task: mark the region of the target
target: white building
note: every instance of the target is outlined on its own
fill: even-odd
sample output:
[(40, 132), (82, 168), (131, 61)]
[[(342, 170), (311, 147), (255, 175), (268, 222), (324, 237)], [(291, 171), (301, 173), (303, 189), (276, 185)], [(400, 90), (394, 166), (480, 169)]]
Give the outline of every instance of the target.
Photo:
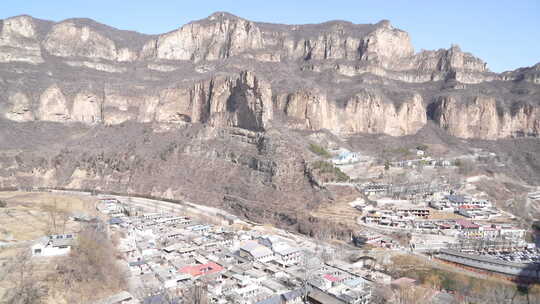
[(283, 266), (291, 266), (299, 263), (303, 255), (303, 251), (298, 247), (294, 246), (291, 240), (280, 237), (271, 235), (269, 235), (259, 238), (258, 242), (263, 245), (269, 248), (274, 252), (275, 262)]
[(337, 156), (333, 158), (332, 159), (332, 163), (336, 165), (340, 165), (354, 163), (360, 161), (360, 154), (356, 152), (352, 152), (344, 150)]
[(41, 238), (31, 247), (32, 255), (35, 256), (45, 256), (47, 257), (64, 255), (68, 254), (75, 243), (75, 237), (71, 234), (62, 234), (56, 235), (45, 236)]
[(298, 264), (301, 260), (303, 253), (301, 249), (297, 247), (290, 246), (284, 243), (279, 243), (272, 247), (276, 258), (275, 261), (279, 264), (285, 266), (289, 266)]
[(271, 249), (258, 243), (258, 242), (253, 240), (249, 240), (244, 242), (241, 244), (239, 253), (241, 257), (247, 258), (251, 260), (262, 262), (269, 262), (275, 258)]

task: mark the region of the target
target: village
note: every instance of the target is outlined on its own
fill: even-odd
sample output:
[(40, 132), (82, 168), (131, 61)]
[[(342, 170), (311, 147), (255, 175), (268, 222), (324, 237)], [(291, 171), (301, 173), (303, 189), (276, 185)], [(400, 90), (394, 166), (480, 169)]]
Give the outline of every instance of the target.
[[(190, 303), (183, 300), (204, 296), (211, 303), (370, 303), (376, 286), (385, 285), (391, 288), (401, 288), (403, 284), (415, 284), (410, 278), (393, 277), (385, 272), (372, 256), (366, 255), (352, 261), (342, 248), (307, 237), (282, 230), (248, 222), (222, 211), (207, 207), (199, 209), (174, 207), (173, 203), (119, 196), (98, 195), (96, 209), (108, 235), (119, 237), (117, 246), (122, 258), (120, 262), (127, 271), (129, 289), (95, 303), (105, 304), (126, 303)], [(500, 219), (509, 216), (497, 210), (489, 201), (453, 193), (432, 195), (421, 205), (396, 204), (396, 200), (374, 206), (357, 199), (350, 207), (360, 213), (359, 224), (367, 229), (353, 236), (352, 244), (362, 247), (368, 245), (398, 252), (413, 252), (430, 255), (444, 261), (465, 264), (501, 273), (510, 272), (516, 275), (523, 275), (523, 270), (538, 262), (539, 250), (531, 243), (525, 241), (526, 230), (518, 228), (508, 223), (489, 223), (490, 218)], [(77, 236), (73, 234), (44, 236), (30, 248), (34, 257), (65, 256), (76, 243)], [(466, 205), (466, 210), (479, 210), (496, 216), (477, 219), (458, 212)], [(393, 231), (407, 231), (410, 236), (407, 244), (400, 243), (390, 236)], [(379, 191), (365, 196), (374, 199), (385, 194)], [(93, 221), (97, 220), (80, 215), (78, 220)], [(536, 269), (530, 275), (537, 279), (538, 273)], [(375, 189), (372, 184), (364, 189)]]
[[(538, 280), (538, 271), (540, 263), (540, 250), (528, 234), (530, 227), (522, 227), (516, 216), (497, 207), (484, 192), (478, 191), (472, 182), (479, 178), (460, 178), (455, 172), (464, 161), (472, 162), (495, 161), (496, 154), (476, 149), (469, 154), (449, 157), (432, 157), (428, 155), (426, 147), (418, 147), (407, 153), (409, 157), (401, 160), (385, 161), (383, 172), (368, 179), (361, 179), (338, 185), (353, 187), (363, 194), (349, 205), (357, 211), (357, 224), (369, 230), (357, 236), (357, 242), (384, 248), (429, 254), (434, 253), (442, 260), (447, 260), (446, 250), (456, 254), (462, 254), (473, 260), (484, 259), (498, 263), (507, 263), (508, 268), (514, 268), (514, 274), (519, 273), (523, 276), (523, 269), (535, 269), (526, 275)], [(363, 157), (357, 152), (351, 152), (345, 149), (337, 149), (331, 161), (342, 170), (352, 175), (358, 172), (362, 176), (369, 176), (366, 163), (382, 162), (375, 158)], [(474, 264), (474, 268), (502, 273), (484, 262)], [(406, 242), (396, 240), (391, 235), (396, 233), (408, 235)], [(537, 191), (526, 194), (528, 200), (536, 200), (540, 197)], [(395, 175), (414, 177), (406, 181), (395, 181)], [(463, 264), (461, 260), (452, 262)]]
[[(121, 303), (190, 303), (194, 290), (204, 290), (209, 303), (369, 303), (374, 282), (379, 281), (391, 284), (391, 278), (371, 268), (363, 260), (353, 263), (332, 258), (335, 252), (333, 246), (317, 243), (309, 238), (279, 230), (266, 231), (265, 226), (254, 226), (233, 217), (217, 220), (206, 217), (207, 221), (175, 212), (147, 211), (153, 207), (140, 207), (135, 210), (129, 207), (127, 198), (111, 197), (100, 197), (96, 207), (105, 220), (109, 235), (121, 235), (118, 248), (123, 258), (121, 262), (128, 271), (130, 289), (98, 302), (108, 304)], [(75, 244), (76, 235), (51, 235), (34, 244), (31, 249), (34, 257), (49, 257), (66, 255)]]

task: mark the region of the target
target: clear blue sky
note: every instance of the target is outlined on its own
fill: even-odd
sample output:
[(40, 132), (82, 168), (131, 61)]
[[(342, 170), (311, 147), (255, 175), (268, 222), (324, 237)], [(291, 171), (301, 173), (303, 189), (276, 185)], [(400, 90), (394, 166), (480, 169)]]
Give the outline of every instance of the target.
[(464, 51), (468, 51), (485, 60), (493, 71), (499, 72), (540, 63), (540, 0), (467, 0), (440, 1), (436, 0), (397, 0), (393, 1), (335, 0), (290, 0), (286, 1), (278, 0), (254, 1), (238, 0), (192, 1), (126, 0), (93, 0), (89, 1), (67, 0), (0, 0), (0, 19), (25, 13), (39, 18), (57, 21), (74, 17), (87, 17), (114, 27), (152, 34), (168, 32), (190, 21), (203, 18), (217, 11), (226, 11), (254, 21), (295, 24), (314, 23), (339, 19), (359, 23), (375, 23), (382, 19), (389, 19), (394, 26), (410, 32), (415, 50), (447, 48), (453, 43), (459, 44)]

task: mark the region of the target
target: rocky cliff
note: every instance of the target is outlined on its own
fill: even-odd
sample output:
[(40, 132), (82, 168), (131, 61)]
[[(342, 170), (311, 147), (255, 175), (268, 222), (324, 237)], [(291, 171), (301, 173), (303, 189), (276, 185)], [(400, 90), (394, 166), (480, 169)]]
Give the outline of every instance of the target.
[(464, 138), (475, 138), (494, 139), (506, 137), (538, 137), (540, 134), (540, 122), (537, 118), (539, 114), (540, 108), (529, 103), (513, 103), (510, 109), (506, 110), (497, 102), (496, 98), (487, 96), (481, 96), (467, 97), (462, 100), (455, 96), (441, 96), (434, 105), (434, 118), (443, 129), (456, 136)]
[(253, 22), (220, 11), (202, 20), (192, 22), (168, 33), (154, 36), (119, 30), (85, 19), (71, 19), (55, 23), (22, 15), (0, 21), (0, 115), (7, 119), (20, 122), (37, 121), (112, 125), (128, 121), (177, 124), (202, 123), (217, 127), (237, 127), (261, 132), (276, 124), (298, 129), (316, 130), (327, 129), (338, 135), (361, 133), (381, 133), (397, 136), (414, 134), (431, 119), (451, 134), (459, 137), (492, 139), (523, 136), (538, 136), (539, 77), (538, 65), (500, 74), (490, 72), (484, 62), (454, 45), (447, 49), (415, 52), (407, 33), (392, 26), (389, 21), (362, 25), (341, 21), (304, 25), (284, 25)]

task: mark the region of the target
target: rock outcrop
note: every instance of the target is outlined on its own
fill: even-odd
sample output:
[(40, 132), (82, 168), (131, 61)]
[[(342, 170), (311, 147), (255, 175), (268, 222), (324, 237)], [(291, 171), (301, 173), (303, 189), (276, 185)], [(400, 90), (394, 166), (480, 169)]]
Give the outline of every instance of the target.
[(191, 60), (195, 61), (206, 60), (215, 60), (224, 59), (241, 53), (247, 50), (254, 50), (263, 48), (263, 42), (260, 30), (252, 22), (224, 13), (215, 13), (206, 20), (199, 22), (194, 22), (186, 25), (175, 31), (160, 36), (155, 40), (150, 41), (143, 47), (142, 58), (173, 60)]
[(343, 133), (347, 134), (364, 133), (382, 133), (394, 136), (400, 136), (414, 134), (427, 123), (426, 112), (422, 98), (418, 93), (408, 97), (405, 97), (401, 104), (397, 105), (391, 102), (385, 102), (382, 95), (369, 90), (364, 90), (347, 100), (342, 112), (337, 115), (343, 123), (340, 127)]
[(28, 121), (35, 120), (58, 122), (81, 122), (87, 124), (104, 123), (110, 125), (123, 123), (127, 121), (169, 123), (207, 123), (217, 127), (237, 127), (258, 131), (263, 130), (269, 126), (273, 117), (273, 111), (272, 92), (269, 84), (249, 71), (245, 71), (231, 76), (219, 76), (195, 83), (186, 87), (166, 88), (157, 91), (153, 94), (144, 93), (138, 94), (126, 94), (126, 90), (106, 87), (102, 90), (93, 90), (88, 88), (70, 96), (55, 84), (45, 89), (34, 103), (23, 92), (18, 92), (10, 96), (4, 116), (10, 120), (19, 121)]
[(367, 89), (362, 90), (346, 100), (343, 106), (328, 101), (326, 95), (314, 90), (305, 90), (290, 94), (281, 98), (285, 114), (292, 119), (291, 127), (312, 130), (326, 129), (340, 135), (349, 135), (357, 133), (381, 133), (396, 136), (400, 136), (414, 134), (427, 123), (426, 110), (421, 96), (417, 94), (401, 99), (397, 105), (381, 92)]
[(35, 64), (43, 63), (43, 59), (41, 55), (41, 49), (38, 37), (35, 20), (28, 16), (19, 16), (3, 20), (0, 33), (0, 62), (23, 62)]
[(66, 99), (59, 87), (54, 85), (45, 90), (41, 95), (39, 99), (39, 103), (38, 116), (39, 120), (47, 121), (60, 122), (65, 122), (70, 120), (70, 115)]
[[(170, 88), (163, 90), (159, 93), (159, 103), (155, 105), (155, 120), (159, 122), (174, 123), (174, 122), (207, 123), (219, 127), (232, 126), (255, 130), (263, 130), (273, 117), (272, 93), (268, 84), (250, 72), (247, 71), (233, 77), (216, 77), (185, 88)], [(150, 106), (146, 111), (146, 115), (153, 110)]]
[(451, 134), (458, 137), (467, 138), (472, 138), (495, 139), (507, 137), (516, 137), (529, 136), (538, 137), (540, 133), (540, 107), (529, 104), (515, 102), (508, 108), (504, 108), (494, 97), (482, 96), (475, 96), (460, 100), (456, 97), (450, 96), (442, 96), (435, 102), (433, 117), (437, 123)]
[(29, 98), (23, 93), (19, 92), (20, 93), (15, 93), (9, 96), (8, 104), (7, 105), (8, 108), (5, 113), (6, 118), (14, 121), (21, 122), (31, 121), (35, 118), (32, 112), (32, 104)]
[(115, 43), (87, 26), (80, 27), (71, 22), (63, 22), (53, 26), (51, 30), (47, 35), (43, 43), (44, 49), (51, 55), (63, 57), (80, 57), (94, 59), (94, 58), (105, 59), (115, 61), (118, 56)]
[(390, 68), (393, 62), (400, 59), (409, 57), (414, 54), (414, 50), (410, 42), (410, 38), (406, 32), (393, 28), (390, 24), (390, 22), (385, 20), (380, 22), (375, 30), (364, 37), (360, 46), (361, 60), (372, 61), (381, 65), (386, 68)]

